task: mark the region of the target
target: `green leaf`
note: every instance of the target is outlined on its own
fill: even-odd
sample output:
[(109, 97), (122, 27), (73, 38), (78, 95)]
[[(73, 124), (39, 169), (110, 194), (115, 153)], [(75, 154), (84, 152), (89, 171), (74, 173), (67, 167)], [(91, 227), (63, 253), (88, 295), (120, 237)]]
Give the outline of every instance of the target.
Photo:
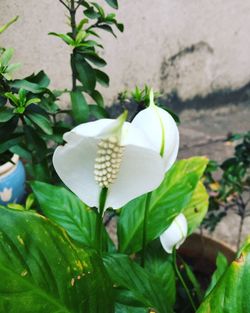
[(66, 43), (69, 45), (73, 46), (74, 45), (74, 41), (69, 35), (65, 34), (61, 34), (53, 32), (50, 32), (49, 35), (52, 35), (60, 38)]
[(95, 65), (99, 67), (102, 67), (106, 65), (107, 64), (105, 60), (100, 57), (94, 52), (83, 52), (82, 54), (84, 57), (85, 58), (89, 61)]
[(172, 255), (166, 253), (163, 249), (161, 244), (159, 240), (155, 240), (147, 246), (146, 253), (145, 267), (147, 271), (161, 281), (162, 287), (164, 291), (167, 304), (171, 311), (176, 301), (176, 278)]
[(71, 192), (64, 188), (36, 181), (31, 183), (32, 189), (39, 203), (44, 214), (53, 221), (65, 229), (71, 238), (87, 246), (96, 247), (96, 214)]
[(136, 307), (127, 306), (120, 304), (117, 303), (115, 307), (115, 313), (149, 313), (148, 309), (144, 308), (140, 308)]
[(0, 145), (0, 154), (7, 151), (13, 146), (19, 144), (22, 140), (22, 136), (18, 134), (14, 134), (8, 137), (10, 138), (4, 142), (1, 142)]
[(81, 92), (77, 91), (74, 91), (70, 93), (71, 99), (73, 116), (75, 120), (78, 124), (87, 122), (89, 118), (89, 107), (87, 102), (85, 98)]
[[(156, 190), (152, 192), (148, 213), (147, 238), (147, 242), (159, 237), (162, 232), (172, 223), (173, 219), (187, 207), (190, 202), (199, 180), (205, 169), (208, 160), (203, 157), (194, 157), (189, 159), (176, 162), (174, 166), (168, 171), (163, 182)], [(122, 208), (118, 224), (119, 250), (121, 252), (131, 253), (139, 251), (142, 247), (142, 236), (146, 195), (144, 195), (130, 202)]]
[(202, 297), (202, 292), (200, 284), (192, 270), (190, 266), (182, 260), (182, 262), (184, 266), (185, 271), (189, 280), (193, 286), (198, 299), (199, 299), (199, 303), (201, 301)]
[(100, 17), (100, 14), (98, 12), (97, 13), (93, 7), (89, 7), (88, 9), (84, 10), (84, 14), (89, 18), (92, 19), (96, 19)]
[(8, 48), (10, 49), (6, 49), (3, 54), (2, 54), (0, 58), (0, 62), (2, 66), (6, 67), (11, 59), (14, 53), (14, 49), (12, 48)]
[(209, 197), (205, 187), (201, 181), (199, 181), (193, 193), (191, 200), (182, 212), (185, 216), (188, 222), (188, 234), (190, 234), (199, 227), (207, 212), (208, 208), (208, 203)]
[(105, 73), (104, 72), (97, 69), (95, 69), (95, 73), (97, 82), (104, 87), (109, 87), (109, 76)]
[(19, 63), (16, 63), (8, 65), (6, 69), (5, 68), (5, 73), (10, 73), (10, 74), (15, 71), (19, 69), (22, 65)]
[(212, 290), (205, 299), (197, 311), (197, 313), (206, 313), (210, 312), (223, 313), (245, 313), (249, 312), (250, 304), (249, 290), (250, 282), (250, 237), (248, 239), (239, 253), (237, 258), (226, 270)]
[(11, 100), (15, 106), (18, 106), (19, 105), (19, 101), (17, 97), (11, 92), (7, 92), (3, 95), (5, 95), (5, 97)]
[(8, 121), (13, 117), (13, 113), (12, 112), (9, 108), (3, 107), (4, 108), (0, 108), (0, 123), (3, 123)]
[(46, 91), (46, 88), (49, 86), (50, 80), (46, 74), (45, 75), (44, 71), (41, 71), (36, 74), (37, 75), (31, 74), (33, 75), (29, 76), (22, 80), (16, 80), (10, 83), (11, 87), (18, 88), (16, 89), (21, 89), (21, 88), (31, 92), (35, 94), (40, 93)]
[(1, 27), (0, 28), (0, 34), (4, 32), (7, 28), (17, 21), (19, 17), (17, 16), (15, 17), (3, 26)]
[(90, 112), (91, 116), (92, 115), (97, 119), (105, 118), (109, 118), (109, 114), (108, 113), (104, 108), (99, 106), (100, 105), (91, 105), (89, 106)]
[(94, 101), (95, 99), (96, 104), (101, 107), (104, 107), (104, 100), (101, 94), (101, 93), (96, 90), (95, 90), (91, 93), (90, 97), (91, 96)]
[(22, 313), (29, 313), (33, 312), (40, 313), (94, 313), (99, 312), (106, 313), (113, 312), (113, 307), (110, 283), (100, 259), (96, 253), (85, 249), (79, 248), (72, 244), (64, 233), (41, 215), (27, 211), (19, 211), (7, 209), (3, 207), (0, 210), (1, 217), (0, 222), (0, 273), (1, 277), (0, 284), (0, 312), (20, 312), (20, 307)]
[(105, 0), (112, 8), (117, 9), (118, 9), (118, 1), (116, 0)]
[(101, 25), (96, 26), (96, 27), (104, 30), (110, 33), (116, 38), (117, 38), (117, 37), (112, 28), (110, 25), (103, 24)]
[(134, 302), (138, 306), (141, 302), (141, 306), (154, 309), (159, 312), (164, 313), (173, 312), (170, 309), (165, 297), (165, 294), (161, 280), (159, 280), (137, 264), (131, 260), (128, 256), (116, 254), (117, 255), (109, 255), (104, 257), (104, 264), (109, 275), (112, 281), (117, 294), (117, 302), (127, 305), (133, 305)]
[(80, 54), (76, 54), (76, 56), (72, 57), (73, 67), (75, 67), (77, 73), (77, 77), (78, 79), (82, 84), (86, 91), (93, 91), (95, 88), (96, 82), (96, 78), (95, 71), (84, 59)]
[(226, 257), (221, 253), (219, 252), (217, 257), (216, 260), (216, 267), (217, 267), (212, 277), (211, 282), (207, 290), (205, 295), (207, 296), (216, 285), (221, 277), (222, 277), (228, 266), (228, 262)]
[(33, 123), (43, 130), (46, 134), (51, 135), (53, 134), (53, 131), (51, 123), (49, 119), (43, 115), (36, 113), (32, 112), (28, 112), (26, 115)]

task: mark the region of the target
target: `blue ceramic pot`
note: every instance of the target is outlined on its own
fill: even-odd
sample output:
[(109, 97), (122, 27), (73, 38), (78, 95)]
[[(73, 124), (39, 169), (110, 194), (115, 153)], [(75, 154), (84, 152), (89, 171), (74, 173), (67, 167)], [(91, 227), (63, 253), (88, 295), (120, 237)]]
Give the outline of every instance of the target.
[(5, 163), (4, 165), (0, 166), (0, 205), (6, 205), (9, 203), (21, 203), (24, 198), (25, 192), (25, 183), (26, 177), (24, 167), (18, 155), (14, 155), (12, 159), (13, 163), (9, 162)]

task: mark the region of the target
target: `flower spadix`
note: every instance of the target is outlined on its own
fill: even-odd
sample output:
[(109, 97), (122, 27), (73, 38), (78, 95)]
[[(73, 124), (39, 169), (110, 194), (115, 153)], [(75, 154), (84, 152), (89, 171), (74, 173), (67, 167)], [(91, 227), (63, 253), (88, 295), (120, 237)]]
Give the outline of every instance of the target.
[(150, 103), (149, 107), (143, 110), (136, 115), (132, 122), (132, 124), (144, 131), (144, 132), (151, 142), (154, 149), (156, 151), (161, 155), (164, 161), (165, 171), (166, 171), (172, 166), (176, 159), (179, 147), (179, 132), (176, 124), (174, 120), (170, 114), (161, 108), (154, 104), (154, 94), (152, 89), (150, 92)]
[(168, 228), (164, 231), (160, 237), (160, 240), (162, 245), (164, 249), (167, 253), (172, 253), (173, 249), (174, 248), (178, 249), (180, 246), (185, 240), (187, 236), (188, 228), (187, 219), (186, 221), (185, 215), (181, 213), (176, 217)]
[(111, 207), (115, 209), (119, 208), (134, 198), (147, 192), (151, 191), (157, 187), (163, 179), (164, 173), (164, 166), (163, 161), (157, 152), (151, 149), (151, 144), (143, 132), (126, 121), (126, 112), (117, 119), (104, 119), (79, 125), (63, 135), (66, 145), (57, 147), (53, 157), (53, 163), (57, 173), (68, 188), (72, 190), (83, 202), (92, 207), (98, 207), (100, 194), (103, 188), (108, 188), (107, 195), (105, 204), (105, 208)]

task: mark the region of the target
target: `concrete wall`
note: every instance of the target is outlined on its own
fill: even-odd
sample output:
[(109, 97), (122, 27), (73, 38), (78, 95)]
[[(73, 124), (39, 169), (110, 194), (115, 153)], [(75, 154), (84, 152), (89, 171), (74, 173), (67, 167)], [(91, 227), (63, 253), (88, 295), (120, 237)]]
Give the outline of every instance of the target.
[[(218, 89), (227, 88), (239, 88), (250, 81), (250, 0), (126, 0), (120, 0), (119, 19), (125, 23), (125, 33), (118, 35), (118, 39), (114, 39), (111, 35), (103, 33), (103, 40), (105, 48), (105, 57), (108, 63), (107, 71), (111, 78), (111, 87), (104, 92), (107, 101), (114, 100), (118, 93), (126, 88), (130, 89), (137, 85), (150, 84), (156, 89), (166, 92), (176, 91), (183, 100), (189, 99), (197, 95), (205, 95)], [(16, 15), (20, 15), (20, 21), (1, 37), (1, 44), (16, 47), (16, 60), (23, 62), (23, 68), (19, 74), (28, 74), (32, 71), (37, 71), (42, 68), (50, 75), (53, 88), (64, 88), (70, 85), (70, 75), (68, 59), (70, 50), (56, 38), (46, 35), (50, 31), (62, 32), (68, 27), (64, 24), (66, 19), (64, 10), (57, 0), (0, 0), (0, 25)]]

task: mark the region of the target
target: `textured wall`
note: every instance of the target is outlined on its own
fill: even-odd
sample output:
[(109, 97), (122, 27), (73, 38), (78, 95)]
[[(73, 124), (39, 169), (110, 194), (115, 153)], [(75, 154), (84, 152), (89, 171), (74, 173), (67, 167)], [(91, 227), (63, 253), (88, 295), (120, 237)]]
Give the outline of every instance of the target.
[[(146, 83), (153, 85), (155, 89), (160, 89), (165, 92), (176, 91), (182, 99), (187, 99), (197, 95), (204, 95), (215, 90), (223, 88), (239, 88), (250, 81), (250, 0), (128, 0), (120, 0), (119, 19), (125, 23), (125, 33), (119, 35), (117, 40), (107, 33), (103, 34), (104, 45), (106, 49), (105, 56), (108, 62), (107, 71), (111, 78), (111, 88), (104, 91), (107, 100), (112, 100), (122, 90)], [(24, 63), (20, 74), (26, 74), (44, 68), (51, 78), (53, 88), (63, 88), (70, 85), (68, 57), (70, 50), (56, 38), (47, 36), (48, 31), (62, 32), (67, 28), (65, 24), (65, 12), (58, 0), (0, 0), (0, 25), (15, 15), (21, 15), (17, 25), (11, 27), (7, 34), (1, 35), (1, 40), (4, 45), (16, 47), (16, 59)]]

